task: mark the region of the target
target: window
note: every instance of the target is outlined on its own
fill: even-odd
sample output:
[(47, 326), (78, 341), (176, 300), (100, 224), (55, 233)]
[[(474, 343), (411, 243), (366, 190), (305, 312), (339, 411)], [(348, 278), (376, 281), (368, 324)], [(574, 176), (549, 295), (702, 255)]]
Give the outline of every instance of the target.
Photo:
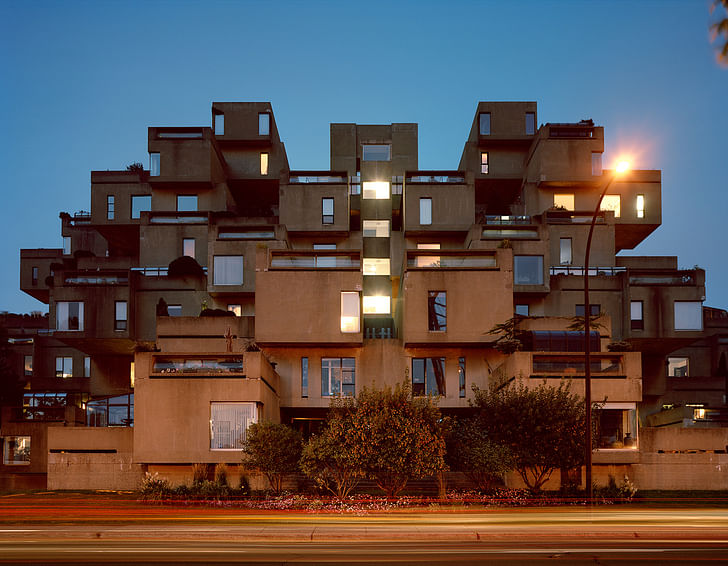
[(330, 197), (322, 197), (322, 224), (326, 225), (330, 225), (334, 224), (334, 198)]
[(364, 314), (389, 314), (391, 311), (391, 306), (390, 304), (391, 300), (389, 296), (363, 296), (363, 310)]
[(379, 144), (373, 145), (367, 144), (362, 146), (362, 161), (391, 161), (391, 146), (387, 144)]
[(65, 331), (84, 331), (84, 302), (56, 302), (56, 330)]
[(575, 201), (574, 194), (554, 194), (554, 198), (553, 203), (554, 208), (562, 208), (571, 211), (575, 210)]
[(3, 439), (3, 465), (30, 465), (30, 450), (31, 436), (8, 436)]
[(525, 117), (525, 131), (526, 135), (535, 135), (535, 112), (526, 112)]
[(689, 377), (689, 357), (667, 357), (667, 375), (670, 377)]
[(518, 285), (543, 285), (543, 256), (524, 256), (518, 255), (514, 257), (514, 283)]
[(412, 389), (413, 395), (436, 395), (445, 396), (445, 357), (439, 357), (437, 358), (412, 358)]
[[(440, 256), (417, 256), (416, 267), (439, 267), (440, 261)], [(420, 243), (416, 245), (418, 250), (427, 249), (433, 249), (440, 250), (440, 243)]]
[(39, 269), (37, 266), (33, 266), (32, 269), (32, 285), (35, 286), (38, 284)]
[(301, 395), (304, 399), (308, 397), (308, 370), (309, 364), (308, 357), (301, 357)]
[(322, 396), (355, 396), (355, 358), (349, 357), (347, 358), (322, 358), (321, 363), (321, 392)]
[(644, 330), (643, 309), (643, 301), (630, 301), (630, 310), (631, 330)]
[(491, 131), (491, 115), (488, 111), (487, 113), (480, 113), (479, 118), (479, 135), (490, 135)]
[(703, 330), (702, 317), (702, 303), (697, 301), (674, 301), (674, 328), (676, 331), (685, 330)]
[(118, 396), (97, 398), (87, 402), (87, 426), (92, 427), (123, 426), (133, 426), (134, 416), (134, 394), (126, 394)]
[(33, 374), (33, 356), (31, 355), (25, 355), (24, 358), (24, 375), (27, 376), (32, 376)]
[(459, 393), (459, 397), (463, 399), (466, 395), (466, 372), (465, 357), (459, 357), (458, 362)]
[(122, 331), (127, 330), (127, 301), (115, 301), (115, 318), (114, 329), (118, 331)]
[(225, 131), (225, 122), (223, 113), (217, 113), (213, 115), (213, 123), (214, 133), (216, 136), (220, 136), (224, 135)]
[(602, 176), (602, 154), (598, 152), (592, 152), (591, 164), (592, 168), (592, 176)]
[(130, 370), (129, 374), (130, 380), (130, 387), (134, 389), (135, 383), (135, 362), (131, 361), (133, 362), (130, 362)]
[(360, 331), (360, 309), (359, 292), (341, 292), (341, 312), (340, 327), (342, 333), (356, 333)]
[(363, 237), (389, 237), (390, 234), (389, 229), (389, 220), (363, 220)]
[(420, 225), (432, 225), (432, 199), (429, 197), (424, 197), (419, 199), (420, 209)]
[(182, 316), (182, 306), (179, 304), (169, 304), (167, 307), (167, 312), (168, 316), (173, 317), (177, 317)]
[(390, 183), (385, 181), (370, 181), (368, 182), (363, 182), (362, 194), (362, 198), (367, 199), (388, 199), (390, 196)]
[(636, 212), (637, 218), (644, 218), (645, 208), (645, 196), (641, 194), (636, 195)]
[(183, 256), (187, 256), (195, 259), (195, 238), (183, 238)]
[(428, 331), (447, 331), (446, 316), (447, 296), (445, 291), (428, 291)]
[(260, 175), (265, 176), (269, 175), (269, 153), (263, 151), (260, 155)]
[(572, 238), (560, 238), (560, 265), (570, 265), (572, 262)]
[(259, 119), (258, 124), (258, 135), (265, 136), (270, 135), (270, 113), (259, 113), (258, 116)]
[(56, 357), (56, 367), (55, 376), (58, 378), (68, 378), (73, 377), (73, 361), (72, 357)]
[(527, 304), (516, 304), (514, 310), (516, 315), (523, 316), (529, 316), (529, 305)]
[(84, 377), (89, 378), (91, 377), (91, 357), (89, 356), (84, 356)]
[(71, 253), (71, 237), (69, 236), (64, 236), (63, 239), (63, 254), (66, 255), (70, 255)]
[(484, 174), (488, 174), (489, 172), (489, 156), (488, 152), (481, 152), (481, 173)]
[(242, 305), (238, 304), (228, 304), (227, 307), (227, 311), (230, 312), (234, 313), (235, 316), (240, 317), (242, 314)]
[(190, 211), (198, 211), (198, 199), (197, 195), (177, 195), (177, 211), (181, 212)]
[(152, 152), (150, 155), (150, 176), (160, 176), (161, 167), (160, 153), (156, 153)]
[(600, 210), (605, 211), (613, 211), (615, 218), (620, 218), (621, 206), (621, 199), (620, 195), (605, 195), (602, 201), (600, 206)]
[(250, 424), (257, 422), (257, 408), (255, 402), (212, 402), (210, 413), (210, 450), (242, 450), (242, 446), (246, 439), (247, 431)]
[(132, 195), (131, 200), (131, 219), (139, 219), (142, 211), (151, 211), (151, 195)]
[[(592, 317), (599, 316), (601, 309), (601, 304), (595, 304), (590, 302), (590, 316)], [(575, 307), (575, 316), (584, 318), (584, 304), (576, 304)]]
[(597, 446), (601, 449), (637, 449), (637, 412), (635, 403), (614, 403), (606, 402), (597, 414), (597, 427), (599, 439)]
[(370, 275), (390, 275), (390, 258), (364, 258), (362, 265), (363, 275), (367, 276)]
[(243, 256), (214, 256), (214, 285), (243, 285)]
[[(335, 268), (337, 265), (337, 256), (316, 256), (315, 260), (315, 264), (317, 268)], [(336, 244), (313, 244), (313, 250), (336, 250)]]

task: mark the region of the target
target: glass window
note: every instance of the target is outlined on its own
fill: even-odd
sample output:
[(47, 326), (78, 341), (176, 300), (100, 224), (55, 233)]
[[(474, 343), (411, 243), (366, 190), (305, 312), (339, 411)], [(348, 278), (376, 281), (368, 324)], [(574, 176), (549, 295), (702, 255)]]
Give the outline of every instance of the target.
[(572, 262), (572, 238), (560, 238), (560, 265), (570, 265)]
[(391, 306), (390, 304), (391, 300), (389, 296), (365, 296), (363, 298), (363, 310), (364, 314), (389, 314), (391, 311)]
[(250, 424), (257, 422), (257, 408), (255, 402), (212, 402), (210, 413), (210, 450), (242, 450), (242, 446), (246, 439), (247, 430)]
[(177, 211), (181, 212), (190, 211), (198, 211), (198, 199), (197, 195), (177, 195)]
[(391, 161), (391, 146), (387, 144), (367, 144), (362, 146), (362, 161)]
[(169, 304), (167, 307), (167, 312), (168, 316), (173, 317), (182, 316), (182, 306), (179, 304)]
[(645, 208), (645, 196), (639, 193), (636, 198), (636, 212), (637, 218), (644, 218)]
[(458, 362), (459, 392), (459, 397), (463, 399), (466, 395), (466, 362), (465, 357), (459, 357)]
[(420, 209), (420, 225), (432, 225), (432, 199), (428, 197), (424, 197), (419, 199)]
[(574, 194), (554, 194), (553, 206), (556, 208), (562, 208), (571, 211), (575, 210), (575, 199)]
[(87, 426), (94, 427), (119, 426), (133, 426), (134, 416), (134, 394), (126, 394), (118, 396), (97, 398), (88, 401), (86, 410), (87, 422)]
[(525, 117), (525, 129), (526, 135), (531, 135), (535, 134), (535, 112), (526, 112)]
[(217, 113), (213, 115), (213, 121), (214, 133), (216, 136), (220, 136), (224, 135), (225, 131), (225, 122), (223, 113)]
[(518, 304), (516, 305), (515, 306), (515, 314), (521, 316), (529, 316), (529, 305), (527, 304)]
[(243, 285), (243, 256), (214, 256), (214, 285)]
[(591, 161), (592, 169), (592, 176), (602, 176), (602, 154), (598, 152), (592, 152), (592, 163)]
[(436, 358), (412, 358), (412, 389), (413, 395), (436, 395), (445, 396), (445, 357), (438, 357)]
[(230, 312), (234, 313), (235, 316), (240, 317), (242, 314), (242, 305), (238, 304), (228, 304), (227, 307), (227, 311)]
[(127, 301), (115, 301), (115, 322), (114, 329), (120, 331), (127, 330)]
[[(440, 256), (418, 256), (416, 262), (416, 267), (439, 267), (440, 263)], [(440, 243), (417, 243), (417, 250), (428, 249), (433, 249), (440, 250)]]
[(308, 397), (308, 370), (309, 364), (308, 357), (301, 357), (301, 395), (304, 399)]
[(8, 436), (3, 439), (3, 465), (30, 465), (30, 454), (31, 436)]
[(84, 377), (88, 378), (91, 377), (91, 357), (89, 356), (84, 356)]
[(674, 330), (703, 330), (702, 317), (702, 303), (697, 301), (674, 301)]
[(63, 239), (63, 254), (66, 255), (70, 255), (71, 253), (71, 237), (69, 236), (64, 236)]
[(480, 113), (479, 118), (479, 135), (490, 135), (491, 131), (491, 114), (488, 112), (484, 113)]
[[(318, 268), (335, 268), (337, 265), (337, 256), (316, 256), (315, 261), (315, 266)], [(336, 250), (336, 244), (313, 244), (313, 250)]]
[[(590, 316), (594, 317), (599, 315), (601, 311), (601, 304), (595, 304), (590, 302)], [(575, 307), (575, 316), (584, 318), (584, 304), (576, 304)]]
[(481, 173), (484, 174), (488, 174), (489, 172), (489, 156), (488, 152), (481, 152)]
[(615, 218), (619, 218), (621, 211), (621, 199), (620, 195), (605, 195), (600, 206), (600, 210), (605, 211), (613, 211)]
[(667, 375), (670, 377), (689, 377), (689, 357), (667, 357)]
[(428, 291), (428, 331), (446, 331), (447, 329), (446, 319), (447, 301), (447, 295), (445, 291)]
[(142, 211), (151, 211), (151, 195), (132, 195), (131, 200), (131, 219), (139, 219)]
[(266, 136), (270, 135), (270, 113), (258, 113), (259, 120), (258, 127), (258, 134), (262, 136)]
[(644, 328), (643, 311), (643, 301), (630, 301), (630, 310), (631, 330), (641, 330)]
[(322, 197), (322, 224), (334, 224), (334, 198), (330, 197)]
[(150, 155), (150, 176), (160, 176), (161, 166), (160, 153), (151, 152)]
[(368, 182), (363, 182), (362, 194), (362, 198), (367, 199), (388, 199), (390, 196), (390, 183), (385, 181), (370, 181)]
[(362, 265), (363, 275), (390, 275), (390, 258), (364, 258)]
[(59, 378), (68, 378), (73, 377), (73, 361), (72, 357), (56, 357), (56, 370), (55, 375)]
[(269, 153), (263, 151), (260, 155), (260, 175), (264, 176), (268, 175), (269, 171)]
[(389, 229), (389, 220), (363, 220), (363, 237), (389, 237), (390, 234)]
[(115, 197), (112, 195), (107, 195), (107, 220), (114, 220), (115, 212)]
[(597, 417), (598, 437), (598, 449), (637, 449), (637, 411), (634, 403), (607, 403), (598, 411)]
[(355, 396), (355, 358), (351, 357), (349, 358), (322, 358), (321, 373), (321, 392), (322, 396)]
[(33, 266), (32, 269), (32, 284), (33, 286), (37, 285), (38, 281), (39, 273), (39, 269), (37, 266)]
[(65, 331), (84, 331), (84, 302), (56, 302), (56, 330)]
[(183, 256), (187, 256), (195, 259), (195, 238), (183, 238)]
[(518, 255), (514, 257), (514, 283), (518, 285), (543, 285), (543, 256), (522, 256)]
[(340, 327), (342, 333), (356, 333), (360, 331), (360, 309), (359, 292), (341, 292), (341, 314)]
[(27, 376), (32, 376), (33, 374), (33, 356), (31, 355), (25, 355), (24, 358), (24, 375)]

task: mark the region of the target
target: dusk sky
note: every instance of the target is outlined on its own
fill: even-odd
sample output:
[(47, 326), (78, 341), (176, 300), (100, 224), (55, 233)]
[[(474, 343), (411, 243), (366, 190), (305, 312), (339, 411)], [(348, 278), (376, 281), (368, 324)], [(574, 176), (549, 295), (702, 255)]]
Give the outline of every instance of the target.
[(419, 123), (419, 169), (456, 169), (479, 100), (538, 101), (538, 122), (573, 122), (589, 118), (605, 128), (605, 168), (621, 155), (629, 155), (635, 168), (662, 170), (662, 226), (629, 255), (678, 255), (679, 267), (706, 269), (707, 305), (728, 309), (728, 69), (718, 66), (708, 33), (711, 0), (440, 2), (415, 1), (185, 2), (10, 2), (0, 2), (0, 118), (5, 133), (0, 141), (0, 161), (5, 171), (2, 192), (3, 234), (0, 309), (12, 312), (47, 311), (47, 306), (19, 291), (19, 248), (61, 248), (59, 211), (90, 210), (90, 170), (118, 170), (137, 160), (148, 166), (147, 126), (210, 125), (212, 101), (271, 101), (292, 169), (329, 169), (329, 123), (334, 122), (379, 123), (415, 122)]

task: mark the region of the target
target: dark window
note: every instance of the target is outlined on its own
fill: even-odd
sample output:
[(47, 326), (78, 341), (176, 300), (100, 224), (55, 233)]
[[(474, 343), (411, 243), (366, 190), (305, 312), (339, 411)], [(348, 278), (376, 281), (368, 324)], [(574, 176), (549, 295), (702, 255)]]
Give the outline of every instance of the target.
[(643, 307), (643, 301), (630, 301), (630, 310), (631, 330), (644, 330)]
[(38, 280), (39, 268), (35, 266), (33, 267), (32, 268), (32, 285), (35, 286), (38, 284)]
[(322, 396), (339, 396), (337, 395), (351, 396), (355, 395), (355, 358), (322, 358), (321, 363), (321, 392)]
[(543, 285), (543, 256), (526, 256), (516, 255), (514, 258), (514, 284), (521, 285)]
[(445, 357), (440, 357), (436, 358), (412, 358), (412, 387), (413, 395), (419, 396), (424, 395), (445, 395)]
[(465, 357), (459, 357), (458, 375), (459, 379), (459, 397), (463, 399), (466, 395), (466, 364)]
[(301, 396), (305, 398), (308, 397), (308, 357), (301, 357)]
[(525, 117), (525, 129), (527, 135), (533, 135), (535, 132), (535, 112), (526, 112)]
[(428, 327), (429, 331), (447, 331), (446, 316), (447, 299), (445, 291), (428, 291)]
[(491, 131), (491, 115), (488, 111), (487, 113), (480, 113), (479, 118), (479, 135), (490, 135)]
[[(590, 316), (594, 317), (599, 315), (601, 311), (601, 305), (592, 303), (590, 305)], [(577, 304), (575, 307), (575, 317), (584, 317), (584, 304)]]
[(667, 362), (668, 372), (668, 376), (673, 377), (689, 377), (689, 357), (668, 357)]

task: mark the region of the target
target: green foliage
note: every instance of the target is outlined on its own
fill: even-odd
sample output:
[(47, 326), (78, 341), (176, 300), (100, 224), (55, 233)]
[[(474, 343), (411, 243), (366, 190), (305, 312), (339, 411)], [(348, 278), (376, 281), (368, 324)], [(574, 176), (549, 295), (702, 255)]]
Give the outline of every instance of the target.
[(246, 440), (243, 444), (243, 452), (247, 457), (242, 462), (249, 468), (258, 470), (264, 474), (268, 480), (274, 493), (281, 494), (284, 477), (297, 471), (302, 449), (302, 438), (300, 433), (287, 425), (267, 422), (252, 423), (248, 428)]
[(495, 342), (495, 347), (503, 353), (509, 355), (521, 349), (522, 344), (519, 338), (519, 324), (526, 317), (516, 314), (511, 318), (502, 323), (495, 325), (486, 333), (492, 335), (499, 335)]
[(144, 167), (142, 163), (140, 162), (136, 162), (129, 164), (126, 168), (127, 171), (138, 172), (142, 172), (144, 171)]
[(140, 491), (143, 498), (152, 501), (162, 499), (170, 494), (172, 488), (167, 480), (160, 478), (159, 474), (155, 472), (155, 473), (146, 472), (141, 482)]
[(529, 387), (521, 380), (514, 380), (503, 386), (492, 384), (488, 389), (482, 390), (473, 385), (475, 396), (473, 404), (478, 410), (478, 422), (493, 442), (510, 447), (515, 457), (515, 467), (522, 479), (532, 491), (538, 492), (556, 468), (575, 468), (583, 463), (585, 449), (584, 440), (585, 406), (583, 398), (570, 392), (570, 382), (562, 381), (557, 388), (543, 383), (536, 387)]
[(490, 491), (495, 483), (503, 480), (504, 475), (509, 471), (515, 468), (515, 457), (509, 446), (493, 442), (486, 431), (480, 424), (477, 419), (466, 419), (458, 422), (449, 436), (447, 458), (451, 468), (462, 472), (482, 491)]
[[(606, 327), (598, 320), (605, 315), (605, 313), (601, 312), (589, 316), (590, 331), (597, 330), (606, 330)], [(573, 316), (571, 324), (566, 328), (571, 331), (584, 331), (585, 325), (585, 316)]]
[(219, 486), (228, 487), (228, 466), (224, 463), (216, 463), (214, 471), (214, 483)]
[(608, 477), (608, 485), (604, 487), (595, 489), (595, 492), (598, 497), (609, 502), (613, 502), (616, 500), (628, 502), (632, 500), (638, 491), (634, 483), (625, 475), (622, 483), (618, 485), (614, 477), (610, 474)]
[(208, 476), (208, 468), (207, 464), (197, 463), (192, 465), (193, 479), (193, 485), (197, 485), (201, 484), (207, 480)]

